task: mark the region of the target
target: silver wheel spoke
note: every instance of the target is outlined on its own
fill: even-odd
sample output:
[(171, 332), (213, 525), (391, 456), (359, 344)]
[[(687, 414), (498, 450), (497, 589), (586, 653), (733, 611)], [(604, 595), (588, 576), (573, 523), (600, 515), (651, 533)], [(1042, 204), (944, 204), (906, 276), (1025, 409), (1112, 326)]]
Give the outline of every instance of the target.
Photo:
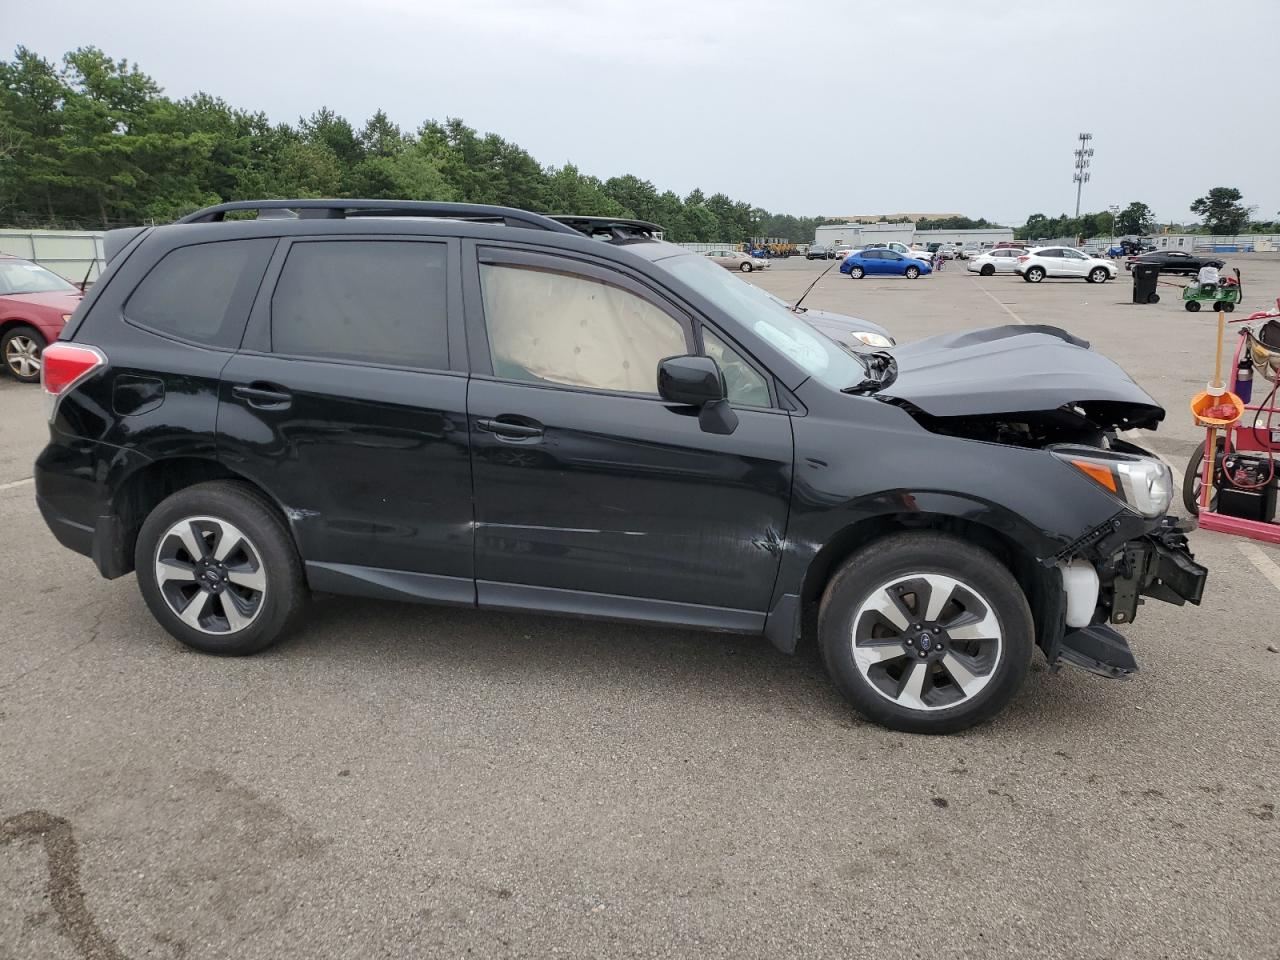
[(228, 568), (227, 573), (231, 583), (257, 591), (265, 591), (266, 583), (265, 571), (261, 568), (256, 570)]
[(228, 523), (220, 523), (219, 536), (213, 552), (213, 558), (218, 561), (224, 561), (244, 540), (243, 534), (234, 526)]
[(195, 582), (195, 570), (193, 566), (174, 559), (165, 559), (157, 562), (156, 567), (157, 580), (162, 584), (172, 581), (183, 582)]
[(909, 624), (906, 617), (899, 608), (888, 589), (882, 589), (869, 599), (864, 609), (868, 611), (874, 611), (880, 614), (899, 631), (906, 630)]
[(182, 610), (178, 612), (180, 618), (183, 622), (196, 629), (203, 629), (200, 625), (200, 619), (206, 610), (211, 596), (207, 591), (200, 588)]
[(954, 627), (948, 627), (948, 632), (953, 640), (966, 641), (987, 640), (1000, 637), (999, 625), (993, 612), (987, 608), (983, 617), (976, 622)]
[(173, 531), (181, 540), (192, 561), (198, 561), (204, 558), (206, 554), (206, 545), (201, 534), (196, 528), (193, 522), (185, 522)]
[(968, 669), (958, 656), (949, 652), (942, 659), (943, 666), (967, 697), (976, 693), (986, 685), (988, 677), (984, 676), (977, 676)]
[(923, 698), (925, 681), (929, 668), (928, 664), (923, 662), (914, 662), (910, 667), (906, 675), (897, 699), (902, 705), (915, 709), (921, 709), (926, 708)]
[(886, 643), (876, 643), (859, 645), (854, 648), (854, 655), (859, 666), (864, 670), (875, 664), (907, 655), (897, 640)]
[(250, 623), (253, 618), (241, 612), (235, 597), (228, 592), (223, 592), (219, 598), (225, 617), (232, 632), (242, 629)]
[(951, 599), (958, 582), (952, 578), (939, 575), (925, 575), (924, 580), (930, 585), (929, 599), (924, 615), (924, 619), (937, 622), (946, 604)]

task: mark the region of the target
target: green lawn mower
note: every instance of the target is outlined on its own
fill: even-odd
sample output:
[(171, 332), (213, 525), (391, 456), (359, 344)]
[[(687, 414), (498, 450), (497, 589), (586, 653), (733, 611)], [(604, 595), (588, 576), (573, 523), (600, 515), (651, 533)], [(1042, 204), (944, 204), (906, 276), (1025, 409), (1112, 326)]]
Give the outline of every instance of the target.
[(1203, 303), (1211, 303), (1214, 311), (1233, 312), (1236, 304), (1242, 302), (1243, 290), (1239, 268), (1234, 268), (1234, 278), (1228, 278), (1222, 282), (1212, 284), (1192, 283), (1183, 288), (1182, 297), (1185, 309), (1189, 312), (1196, 312), (1200, 310)]

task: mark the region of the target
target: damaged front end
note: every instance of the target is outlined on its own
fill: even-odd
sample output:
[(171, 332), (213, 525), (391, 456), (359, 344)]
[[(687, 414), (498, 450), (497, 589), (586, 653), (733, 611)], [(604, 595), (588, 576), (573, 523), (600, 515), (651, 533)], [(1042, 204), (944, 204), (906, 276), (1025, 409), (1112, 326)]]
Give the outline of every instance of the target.
[(1107, 678), (1127, 678), (1139, 668), (1126, 639), (1112, 626), (1132, 623), (1145, 596), (1178, 605), (1201, 603), (1207, 575), (1207, 569), (1195, 561), (1187, 539), (1190, 522), (1163, 516), (1153, 528), (1150, 520), (1123, 512), (1102, 524), (1045, 562), (1060, 579), (1062, 590), (1052, 595), (1049, 604), (1057, 603), (1059, 609), (1044, 611), (1038, 642), (1053, 670), (1065, 662)]
[(1034, 599), (1038, 641), (1053, 669), (1066, 662), (1106, 677), (1127, 677), (1138, 669), (1126, 639), (1114, 627), (1131, 623), (1145, 596), (1176, 604), (1200, 603), (1208, 571), (1194, 561), (1186, 537), (1190, 526), (1165, 515), (1173, 497), (1173, 479), (1167, 465), (1154, 455), (1120, 438), (1121, 431), (1157, 427), (1165, 411), (1115, 363), (1089, 349), (1088, 344), (1057, 328), (1005, 326), (924, 340), (895, 350), (896, 377), (874, 390), (876, 398), (905, 410), (921, 427), (935, 434), (1044, 452), (1109, 494), (1117, 511), (1052, 556), (1040, 558), (1042, 588)]

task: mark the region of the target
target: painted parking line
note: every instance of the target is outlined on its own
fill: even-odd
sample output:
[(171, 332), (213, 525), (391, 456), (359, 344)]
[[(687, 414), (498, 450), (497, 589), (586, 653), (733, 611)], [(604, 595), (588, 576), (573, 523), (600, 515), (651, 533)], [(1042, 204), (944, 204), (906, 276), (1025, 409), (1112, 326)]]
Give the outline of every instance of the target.
[(5, 491), (10, 489), (14, 489), (33, 482), (34, 477), (28, 477), (18, 480), (5, 483), (0, 483), (0, 491)]
[(1015, 323), (1026, 326), (1026, 322), (1014, 311), (1010, 307), (999, 300), (976, 280), (976, 278), (970, 278), (971, 282), (978, 289), (995, 303), (1011, 317)]
[(1247, 542), (1237, 542), (1236, 546), (1244, 556), (1252, 562), (1262, 574), (1276, 589), (1280, 592), (1280, 565), (1274, 561), (1260, 548), (1254, 544)]

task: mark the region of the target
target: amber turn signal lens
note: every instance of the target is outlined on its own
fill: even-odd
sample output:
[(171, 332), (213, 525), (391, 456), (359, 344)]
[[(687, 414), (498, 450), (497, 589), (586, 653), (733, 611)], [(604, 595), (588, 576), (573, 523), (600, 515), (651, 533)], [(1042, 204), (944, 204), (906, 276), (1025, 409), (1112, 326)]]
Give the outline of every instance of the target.
[(1109, 468), (1089, 461), (1072, 459), (1069, 463), (1115, 494), (1118, 489), (1113, 471)]

